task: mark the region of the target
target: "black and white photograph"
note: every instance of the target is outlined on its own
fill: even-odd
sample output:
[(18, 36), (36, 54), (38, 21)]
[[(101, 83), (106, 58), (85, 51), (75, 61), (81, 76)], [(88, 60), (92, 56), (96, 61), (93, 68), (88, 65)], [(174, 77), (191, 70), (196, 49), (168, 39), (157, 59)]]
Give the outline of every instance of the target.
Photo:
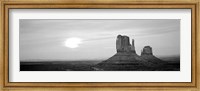
[(19, 19), (19, 49), (20, 67), (20, 71), (180, 71), (180, 19)]

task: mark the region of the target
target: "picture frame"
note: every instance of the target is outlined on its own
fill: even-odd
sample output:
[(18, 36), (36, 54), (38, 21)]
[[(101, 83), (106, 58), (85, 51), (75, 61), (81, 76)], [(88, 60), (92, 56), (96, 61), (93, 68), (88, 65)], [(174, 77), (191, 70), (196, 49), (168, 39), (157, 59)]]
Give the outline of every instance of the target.
[[(196, 91), (200, 90), (199, 87), (199, 72), (200, 68), (199, 55), (198, 57), (199, 51), (199, 26), (199, 1), (197, 0), (186, 2), (188, 1), (168, 1), (170, 2), (165, 1), (159, 2), (161, 1), (145, 1), (143, 2), (133, 1), (127, 2), (129, 1), (95, 1), (93, 2), (88, 0), (86, 1), (76, 1), (78, 2), (70, 1), (52, 1), (54, 2), (48, 1), (1, 1), (1, 27), (1, 47), (0, 45), (1, 51), (1, 58), (0, 62), (1, 72), (0, 71), (1, 78), (0, 80), (1, 90), (8, 91), (35, 90), (33, 91), (48, 90), (59, 90), (64, 91), (69, 90), (73, 90), (77, 91), (81, 90), (106, 90), (111, 91), (118, 90), (116, 91), (131, 90), (137, 90), (141, 91), (150, 90), (159, 91), (163, 90), (176, 91), (182, 90), (183, 91)], [(9, 26), (9, 9), (66, 9), (71, 9), (191, 9), (191, 30), (192, 38), (191, 36), (192, 45), (192, 49), (191, 47), (192, 52), (191, 57), (192, 55), (191, 78), (191, 82), (9, 82)]]

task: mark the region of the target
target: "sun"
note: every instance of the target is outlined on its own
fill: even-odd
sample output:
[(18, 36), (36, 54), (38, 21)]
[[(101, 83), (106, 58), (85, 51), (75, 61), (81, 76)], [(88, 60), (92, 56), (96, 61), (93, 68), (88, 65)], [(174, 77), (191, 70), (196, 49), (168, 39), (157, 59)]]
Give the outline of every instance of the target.
[(74, 37), (66, 39), (65, 44), (66, 47), (71, 48), (76, 48), (80, 46), (78, 45), (82, 43), (82, 39)]

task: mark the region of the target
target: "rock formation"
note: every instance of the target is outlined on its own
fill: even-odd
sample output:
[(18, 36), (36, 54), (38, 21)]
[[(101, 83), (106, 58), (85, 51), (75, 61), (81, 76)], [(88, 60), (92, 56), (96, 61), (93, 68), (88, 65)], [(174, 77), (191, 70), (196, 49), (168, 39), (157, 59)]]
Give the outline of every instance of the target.
[(142, 51), (141, 54), (141, 58), (142, 58), (148, 61), (149, 62), (154, 64), (154, 66), (159, 66), (165, 63), (165, 62), (158, 58), (154, 56), (152, 51), (152, 47), (148, 46), (145, 46)]
[(132, 39), (132, 46), (129, 41), (129, 37), (127, 36), (118, 35), (117, 37), (116, 44), (116, 48), (117, 52), (124, 52), (131, 53), (129, 52), (134, 53), (135, 53), (134, 39), (133, 41)]
[(117, 53), (108, 59), (104, 61), (101, 62), (94, 67), (95, 70), (110, 70), (115, 71), (124, 70), (128, 71), (129, 70), (136, 71), (143, 70), (147, 71), (148, 70), (152, 70), (160, 63), (162, 63), (162, 60), (159, 59), (153, 55), (152, 48), (149, 46), (145, 46), (142, 51), (141, 56), (137, 55), (135, 50), (134, 41), (132, 38), (132, 46), (130, 43), (129, 37), (127, 36), (118, 35), (117, 38), (116, 43), (116, 47)]
[(152, 49), (153, 48), (149, 46), (145, 46), (142, 51), (141, 54), (142, 55), (153, 55)]

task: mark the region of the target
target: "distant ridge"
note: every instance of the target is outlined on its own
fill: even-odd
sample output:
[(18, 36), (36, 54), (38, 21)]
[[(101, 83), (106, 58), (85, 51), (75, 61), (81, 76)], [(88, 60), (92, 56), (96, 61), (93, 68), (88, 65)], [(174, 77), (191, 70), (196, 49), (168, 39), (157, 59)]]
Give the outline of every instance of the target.
[(116, 41), (116, 51), (118, 52), (111, 57), (106, 60), (101, 62), (93, 67), (96, 70), (102, 71), (100, 70), (109, 71), (121, 71), (119, 70), (126, 71), (141, 71), (156, 70), (158, 66), (159, 67), (166, 63), (167, 62), (165, 62), (158, 58), (153, 55), (152, 47), (148, 46), (145, 46), (142, 51), (141, 56), (137, 55), (135, 50), (134, 39), (132, 39), (132, 44), (130, 44), (130, 42), (129, 37), (124, 35), (125, 36), (119, 35), (118, 34)]

